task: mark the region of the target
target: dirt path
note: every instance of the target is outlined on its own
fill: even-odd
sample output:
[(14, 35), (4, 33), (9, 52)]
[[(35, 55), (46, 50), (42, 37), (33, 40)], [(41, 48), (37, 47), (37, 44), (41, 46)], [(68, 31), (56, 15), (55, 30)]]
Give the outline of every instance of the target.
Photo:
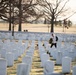
[(35, 47), (33, 59), (31, 72), (30, 75), (43, 75), (43, 68), (40, 66), (41, 62), (39, 54), (37, 44), (37, 40), (35, 43)]

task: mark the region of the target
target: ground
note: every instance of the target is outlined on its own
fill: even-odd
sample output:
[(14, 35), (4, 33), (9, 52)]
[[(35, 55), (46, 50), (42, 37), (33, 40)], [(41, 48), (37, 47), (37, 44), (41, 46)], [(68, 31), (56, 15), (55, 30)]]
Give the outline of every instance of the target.
[[(35, 45), (34, 55), (32, 64), (32, 68), (30, 74), (31, 75), (43, 75), (43, 69), (40, 65), (41, 63), (39, 54), (37, 46)], [(31, 24), (23, 24), (22, 27), (22, 31), (27, 30), (30, 32), (50, 32), (50, 28), (49, 30), (48, 25), (38, 24), (39, 25), (33, 24), (29, 25)], [(25, 53), (19, 57), (17, 61), (14, 61), (14, 65), (11, 67), (7, 67), (7, 75), (16, 75), (17, 70), (15, 69), (17, 69), (17, 65), (22, 62), (22, 58), (25, 54)], [(76, 34), (76, 26), (73, 26), (68, 29), (65, 28), (64, 30), (63, 27), (60, 27), (58, 26), (54, 28), (55, 33), (65, 33), (66, 34), (67, 33), (72, 34)], [(0, 25), (0, 30), (8, 30), (8, 24), (4, 23), (6, 24), (2, 23)], [(54, 68), (56, 72), (61, 72), (62, 70), (61, 65), (55, 65), (55, 68)], [(18, 29), (18, 26), (15, 26), (15, 31), (19, 30)], [(73, 62), (71, 63), (74, 65), (76, 65), (76, 60)], [(52, 59), (55, 63), (56, 60), (53, 60), (51, 56), (50, 59), (51, 61)], [(68, 75), (72, 75), (71, 72), (70, 74), (66, 74)], [(37, 41), (34, 43), (37, 44)], [(25, 41), (26, 41), (26, 40), (25, 39)]]
[[(43, 24), (28, 24), (24, 23), (23, 25), (22, 23), (22, 31), (27, 30), (30, 32), (50, 32), (50, 25), (46, 24), (47, 25)], [(54, 32), (57, 33), (66, 33), (73, 34), (71, 33), (76, 34), (76, 26), (75, 25), (71, 27), (70, 26), (67, 30), (67, 28), (63, 28), (61, 25), (61, 27), (59, 26), (55, 26), (54, 28)], [(8, 23), (0, 23), (0, 30), (7, 30), (7, 32), (9, 28), (7, 27), (9, 27)], [(18, 31), (18, 26), (17, 24), (14, 28), (15, 31)], [(49, 29), (48, 27), (49, 25)]]

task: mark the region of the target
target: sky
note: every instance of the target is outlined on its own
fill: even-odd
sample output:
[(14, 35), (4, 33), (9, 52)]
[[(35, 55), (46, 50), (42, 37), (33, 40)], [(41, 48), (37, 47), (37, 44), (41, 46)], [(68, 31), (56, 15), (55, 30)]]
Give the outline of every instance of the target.
[[(67, 4), (68, 8), (69, 7), (74, 11), (76, 11), (76, 0), (70, 0)], [(76, 24), (76, 14), (74, 14), (74, 15), (70, 17), (70, 20)]]
[[(72, 15), (70, 18), (67, 19), (70, 19), (74, 23), (76, 24), (76, 13), (74, 14), (74, 12), (76, 12), (76, 0), (69, 0), (66, 5), (65, 8), (67, 9), (68, 7), (70, 11), (68, 11), (67, 17), (66, 16), (65, 17), (63, 17), (63, 19), (69, 17), (70, 15)], [(62, 4), (61, 4), (63, 6), (64, 4), (67, 0), (64, 0), (63, 2), (61, 2)], [(54, 0), (52, 0), (54, 2)], [(73, 13), (74, 15), (72, 15)], [(66, 15), (64, 14), (64, 15)], [(51, 0), (50, 0), (51, 1)], [(60, 0), (59, 0), (60, 1)]]
[[(70, 0), (67, 5), (73, 10), (76, 11), (76, 0)], [(70, 16), (70, 20), (74, 21), (75, 23), (76, 21), (76, 14), (74, 14), (71, 18)]]

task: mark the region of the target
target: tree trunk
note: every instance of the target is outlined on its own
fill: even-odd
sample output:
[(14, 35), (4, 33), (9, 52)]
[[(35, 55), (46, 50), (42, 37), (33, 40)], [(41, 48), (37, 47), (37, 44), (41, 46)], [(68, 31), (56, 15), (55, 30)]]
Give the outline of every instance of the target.
[(55, 15), (54, 17), (55, 12), (54, 14), (54, 8), (52, 13), (51, 20), (51, 31), (49, 32), (54, 32), (54, 23)]
[(51, 28), (50, 32), (54, 32), (54, 15), (51, 20)]
[(9, 21), (9, 31), (11, 31), (11, 21)]
[(9, 31), (11, 31), (11, 0), (9, 2), (10, 9), (9, 12)]
[(12, 30), (12, 36), (14, 36), (14, 25), (13, 23)]
[(21, 24), (22, 22), (22, 18), (21, 20), (22, 16), (22, 12), (21, 7), (21, 1), (23, 0), (19, 0), (19, 24), (18, 31), (21, 31), (22, 29)]
[(54, 22), (55, 21), (51, 20), (51, 31), (49, 32), (54, 32)]

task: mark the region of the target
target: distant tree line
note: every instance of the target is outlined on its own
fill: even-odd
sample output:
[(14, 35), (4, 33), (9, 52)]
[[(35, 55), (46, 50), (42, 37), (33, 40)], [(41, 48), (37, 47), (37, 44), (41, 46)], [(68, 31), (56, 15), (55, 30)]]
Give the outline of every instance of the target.
[(72, 25), (72, 21), (68, 20), (67, 20), (65, 24), (64, 20), (58, 20), (60, 21), (55, 21), (55, 25), (57, 26), (57, 25), (61, 26), (64, 25), (66, 27), (71, 27)]
[[(55, 26), (63, 26), (64, 25), (66, 27), (71, 27), (72, 25), (72, 21), (71, 20), (67, 20), (63, 19), (65, 20), (60, 20), (56, 21), (58, 20), (54, 21)], [(47, 19), (45, 19), (44, 22), (44, 24), (50, 24), (50, 21)]]

